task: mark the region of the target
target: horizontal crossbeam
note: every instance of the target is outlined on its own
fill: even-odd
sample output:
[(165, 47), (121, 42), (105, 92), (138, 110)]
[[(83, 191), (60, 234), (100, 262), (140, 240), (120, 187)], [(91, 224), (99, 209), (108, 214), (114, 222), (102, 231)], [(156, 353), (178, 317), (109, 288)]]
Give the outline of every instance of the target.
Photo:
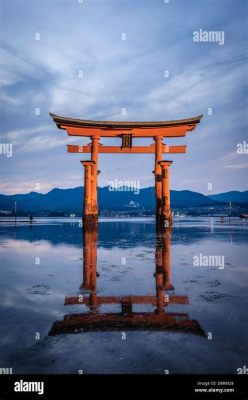
[(184, 137), (189, 131), (193, 130), (195, 126), (191, 125), (183, 126), (170, 127), (150, 128), (120, 128), (110, 129), (106, 128), (86, 127), (72, 127), (65, 125), (61, 125), (61, 128), (66, 130), (68, 135), (73, 136), (92, 137), (90, 136), (109, 137), (120, 137), (124, 134), (130, 134), (134, 137), (152, 138), (157, 136), (160, 137)]
[[(124, 148), (120, 146), (112, 146), (98, 145), (98, 152), (101, 153), (114, 153), (133, 154), (137, 153), (144, 154), (154, 154), (155, 152), (155, 147), (154, 145), (146, 146), (134, 146), (131, 148)], [(186, 153), (186, 149), (187, 147), (186, 145), (172, 146), (167, 146), (163, 144), (162, 147), (162, 153), (166, 153), (170, 154), (175, 153)], [(67, 151), (70, 153), (91, 153), (91, 145), (82, 146), (78, 145), (67, 145)]]
[[(142, 304), (148, 304), (157, 305), (157, 298), (154, 296), (127, 296), (123, 297), (113, 296), (97, 296), (97, 304), (119, 304), (123, 303)], [(164, 301), (164, 305), (173, 304), (189, 304), (188, 296), (178, 295), (168, 295), (168, 297), (165, 296)], [(85, 296), (80, 296), (65, 297), (65, 305), (70, 305), (79, 304), (90, 305), (90, 298)]]

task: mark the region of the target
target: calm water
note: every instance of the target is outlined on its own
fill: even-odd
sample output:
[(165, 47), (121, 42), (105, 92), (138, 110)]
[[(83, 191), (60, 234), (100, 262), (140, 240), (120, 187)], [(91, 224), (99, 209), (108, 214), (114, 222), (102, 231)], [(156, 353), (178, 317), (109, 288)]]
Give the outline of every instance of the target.
[(80, 370), (87, 374), (96, 373), (162, 373), (166, 370), (172, 373), (236, 373), (238, 368), (247, 365), (248, 355), (247, 337), (248, 317), (247, 222), (233, 218), (231, 225), (220, 223), (217, 218), (178, 219), (174, 221), (173, 231), (157, 236), (153, 219), (100, 220), (98, 233), (83, 234), (77, 220), (36, 219), (33, 226), (19, 221), (16, 227), (11, 223), (0, 223), (0, 311), (1, 315), (0, 338), (0, 368), (12, 368), (14, 373), (76, 373)]

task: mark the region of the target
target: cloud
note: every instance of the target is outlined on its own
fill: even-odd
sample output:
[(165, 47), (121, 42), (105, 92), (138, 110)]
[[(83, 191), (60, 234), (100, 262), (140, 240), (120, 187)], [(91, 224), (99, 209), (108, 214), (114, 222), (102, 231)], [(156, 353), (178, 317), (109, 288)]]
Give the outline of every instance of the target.
[[(66, 2), (37, 2), (12, 0), (3, 2), (3, 17), (1, 48), (1, 66), (2, 86), (0, 95), (1, 115), (1, 142), (14, 142), (14, 163), (1, 157), (1, 163), (7, 190), (26, 188), (34, 180), (38, 179), (43, 182), (45, 188), (52, 187), (54, 183), (61, 188), (70, 183), (69, 177), (65, 180), (65, 165), (76, 183), (81, 177), (76, 154), (69, 158), (64, 147), (68, 143), (82, 143), (84, 139), (67, 137), (65, 131), (58, 131), (49, 116), (49, 112), (88, 119), (157, 120), (184, 118), (204, 113), (204, 117), (195, 132), (179, 140), (167, 140), (177, 144), (188, 144), (188, 154), (173, 157), (173, 184), (175, 188), (185, 187), (194, 190), (202, 190), (205, 184), (204, 180), (205, 170), (217, 180), (216, 185), (223, 185), (227, 168), (237, 172), (226, 183), (226, 188), (243, 187), (243, 178), (239, 176), (243, 162), (235, 158), (227, 165), (226, 156), (236, 149), (237, 142), (246, 139), (246, 95), (244, 87), (246, 66), (245, 49), (245, 31), (242, 21), (244, 11), (242, 2), (238, 2), (234, 11), (231, 2), (220, 0), (214, 6), (214, 11), (204, 2), (191, 0), (166, 4), (152, 1), (140, 2)], [(153, 184), (153, 177), (149, 172), (154, 161), (149, 158), (135, 157), (127, 163), (125, 159), (108, 155), (107, 159), (102, 157), (104, 175), (99, 176), (100, 184), (111, 179), (112, 170), (122, 168), (120, 178), (130, 177), (130, 164), (137, 178), (147, 184)], [(214, 26), (225, 30), (225, 43), (222, 47), (212, 43), (194, 43), (191, 36), (194, 30)], [(40, 107), (40, 117), (35, 117), (35, 107)], [(164, 70), (169, 70), (169, 80), (164, 77)], [(120, 114), (124, 106), (127, 112), (126, 117)], [(207, 115), (208, 107), (212, 107), (213, 115)], [(126, 41), (120, 40), (123, 32), (127, 35)], [(40, 35), (40, 40), (34, 40), (37, 31)], [(218, 170), (212, 168), (213, 163)]]
[(244, 170), (248, 171), (248, 162), (240, 162), (242, 163), (238, 163), (226, 165), (225, 164), (224, 168), (229, 169), (235, 169), (233, 170), (237, 169), (239, 170), (240, 169), (246, 169)]

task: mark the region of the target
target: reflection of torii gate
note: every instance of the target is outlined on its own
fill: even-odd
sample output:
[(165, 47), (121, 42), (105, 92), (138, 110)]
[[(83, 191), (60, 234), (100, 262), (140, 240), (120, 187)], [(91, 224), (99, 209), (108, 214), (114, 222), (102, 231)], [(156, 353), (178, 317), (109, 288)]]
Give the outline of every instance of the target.
[[(156, 258), (156, 270), (154, 275), (156, 282), (156, 296), (146, 296), (142, 295), (132, 296), (97, 296), (97, 230), (92, 231), (84, 230), (83, 267), (83, 283), (80, 289), (91, 290), (90, 296), (85, 296), (81, 295), (73, 297), (65, 297), (65, 305), (73, 305), (78, 304), (85, 305), (90, 308), (88, 313), (74, 314), (67, 314), (62, 321), (55, 321), (48, 335), (55, 335), (63, 333), (75, 333), (79, 331), (132, 330), (169, 330), (186, 332), (204, 336), (204, 332), (196, 320), (190, 320), (188, 314), (175, 312), (165, 312), (165, 308), (170, 304), (188, 304), (188, 296), (172, 295), (164, 291), (173, 289), (170, 279), (170, 235), (171, 233), (169, 229), (157, 235)], [(120, 313), (100, 313), (99, 307), (105, 304), (120, 304), (121, 308)], [(149, 304), (155, 307), (154, 312), (134, 312), (132, 307), (136, 304)]]
[[(163, 138), (185, 137), (188, 131), (192, 131), (200, 121), (202, 116), (180, 120), (153, 122), (129, 122), (107, 121), (95, 121), (70, 118), (50, 114), (59, 129), (65, 129), (70, 136), (87, 137), (91, 137), (91, 142), (88, 146), (72, 145), (68, 145), (68, 152), (73, 153), (91, 153), (91, 161), (81, 161), (85, 169), (84, 194), (84, 226), (89, 226), (97, 222), (98, 218), (97, 184), (98, 166), (98, 153), (110, 153), (127, 154), (150, 153), (155, 154), (155, 167), (154, 172), (155, 176), (156, 218), (158, 223), (164, 225), (169, 226), (172, 220), (171, 216), (170, 201), (169, 168), (172, 161), (162, 161), (162, 154), (181, 153), (186, 153), (186, 145), (174, 146), (168, 146), (163, 143)], [(101, 137), (122, 137), (122, 146), (103, 146), (99, 141)], [(149, 146), (132, 146), (132, 138), (153, 138), (155, 143)]]

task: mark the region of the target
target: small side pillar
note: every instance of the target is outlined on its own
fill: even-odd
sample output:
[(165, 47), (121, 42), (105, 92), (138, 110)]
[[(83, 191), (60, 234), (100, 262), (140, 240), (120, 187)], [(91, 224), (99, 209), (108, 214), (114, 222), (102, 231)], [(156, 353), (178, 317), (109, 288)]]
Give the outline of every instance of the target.
[(169, 172), (169, 168), (172, 163), (172, 161), (160, 161), (159, 163), (162, 169), (162, 212), (158, 222), (162, 226), (166, 228), (170, 227), (172, 224), (172, 216), (170, 204), (170, 187)]

